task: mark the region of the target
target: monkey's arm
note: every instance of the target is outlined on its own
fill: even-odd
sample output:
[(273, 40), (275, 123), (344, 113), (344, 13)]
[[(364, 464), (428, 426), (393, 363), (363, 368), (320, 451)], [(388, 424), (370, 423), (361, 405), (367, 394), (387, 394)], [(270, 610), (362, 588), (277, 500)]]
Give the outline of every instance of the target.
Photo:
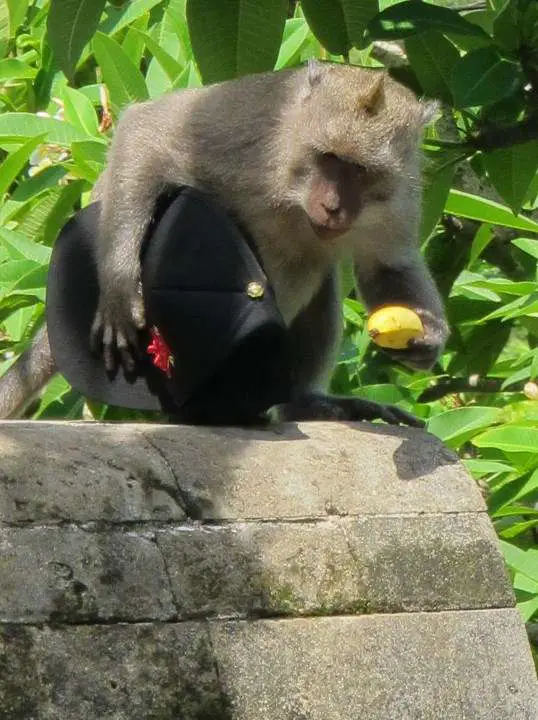
[(21, 355), (14, 364), (0, 380), (0, 418), (19, 417), (24, 410), (55, 373), (56, 369), (50, 349), (46, 327), (44, 326), (38, 332), (30, 348)]
[(292, 397), (289, 402), (278, 407), (279, 419), (290, 421), (323, 420), (357, 421), (381, 419), (390, 424), (402, 423), (413, 426), (422, 426), (423, 422), (396, 406), (385, 405), (359, 398), (328, 395), (326, 389), (338, 355), (341, 337), (341, 304), (336, 272), (332, 272), (308, 306), (294, 319), (289, 332), (290, 337), (293, 377)]
[(140, 249), (153, 212), (156, 201), (165, 184), (162, 133), (154, 132), (152, 110), (143, 104), (131, 107), (122, 116), (111, 149), (107, 167), (99, 183), (98, 191), (102, 204), (99, 232), (99, 244), (98, 265), (100, 292), (98, 309), (92, 329), (91, 340), (96, 351), (102, 345), (105, 364), (110, 371), (116, 367), (118, 353), (125, 368), (130, 371), (134, 368), (133, 348), (137, 348), (137, 330), (144, 327), (145, 322), (142, 296), (138, 287), (140, 276)]

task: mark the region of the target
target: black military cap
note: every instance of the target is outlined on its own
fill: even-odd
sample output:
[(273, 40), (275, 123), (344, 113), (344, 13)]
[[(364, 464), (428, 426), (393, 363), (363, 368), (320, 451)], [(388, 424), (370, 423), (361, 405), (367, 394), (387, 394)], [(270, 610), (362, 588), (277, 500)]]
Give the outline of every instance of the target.
[(113, 376), (106, 371), (102, 357), (90, 351), (90, 331), (98, 300), (98, 282), (96, 262), (96, 241), (100, 207), (97, 202), (78, 212), (64, 227), (55, 244), (50, 265), (47, 294), (47, 321), (50, 346), (58, 369), (85, 397), (111, 405), (144, 410), (163, 410), (178, 421), (208, 423), (245, 422), (253, 419), (273, 405), (290, 399), (290, 371), (286, 329), (267, 278), (248, 240), (222, 208), (206, 194), (189, 187), (183, 187), (161, 199), (144, 243), (142, 254), (142, 284), (148, 330), (141, 333), (140, 342), (142, 349), (135, 374), (127, 377), (121, 369)]

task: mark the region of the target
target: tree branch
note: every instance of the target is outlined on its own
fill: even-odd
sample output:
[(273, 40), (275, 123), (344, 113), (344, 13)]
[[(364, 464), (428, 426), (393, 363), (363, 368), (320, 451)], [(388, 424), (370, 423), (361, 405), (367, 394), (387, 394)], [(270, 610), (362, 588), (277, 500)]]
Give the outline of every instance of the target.
[(472, 375), (466, 378), (447, 378), (439, 380), (437, 384), (425, 390), (417, 399), (418, 402), (429, 402), (440, 399), (446, 395), (469, 392), (476, 393), (518, 392), (522, 392), (526, 382), (515, 383), (510, 385), (509, 388), (502, 388), (505, 378), (482, 378), (477, 375)]
[(491, 129), (483, 130), (477, 135), (470, 139), (470, 143), (478, 150), (490, 150), (502, 148), (537, 140), (538, 140), (538, 114), (534, 114), (525, 120), (510, 126), (490, 128)]

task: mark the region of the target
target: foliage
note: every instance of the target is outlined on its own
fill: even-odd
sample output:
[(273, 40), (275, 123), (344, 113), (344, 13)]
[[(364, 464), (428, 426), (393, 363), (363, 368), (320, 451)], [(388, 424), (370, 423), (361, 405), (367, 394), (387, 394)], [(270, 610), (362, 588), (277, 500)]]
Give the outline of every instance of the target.
[[(428, 420), (429, 429), (460, 453), (473, 476), (482, 484), (513, 578), (521, 612), (526, 619), (538, 616), (538, 549), (534, 542), (538, 519), (538, 307), (538, 3), (528, 0), (490, 0), (477, 10), (456, 12), (457, 3), (395, 2), (387, 0), (305, 0), (301, 3), (265, 0), (0, 0), (0, 74), (2, 109), (0, 116), (0, 194), (0, 368), (3, 372), (26, 347), (44, 318), (46, 270), (54, 238), (74, 210), (88, 203), (89, 193), (105, 162), (107, 146), (118, 115), (127, 104), (167, 92), (248, 73), (295, 65), (312, 56), (374, 67), (390, 64), (392, 74), (422, 95), (442, 100), (442, 115), (425, 137), (423, 247), (447, 303), (452, 337), (434, 373), (414, 373), (390, 363), (368, 343), (363, 306), (353, 297), (345, 300), (345, 344), (332, 384), (337, 391), (401, 405)], [(83, 412), (109, 417), (112, 409), (90, 407), (58, 377), (51, 382), (32, 417), (80, 417)]]

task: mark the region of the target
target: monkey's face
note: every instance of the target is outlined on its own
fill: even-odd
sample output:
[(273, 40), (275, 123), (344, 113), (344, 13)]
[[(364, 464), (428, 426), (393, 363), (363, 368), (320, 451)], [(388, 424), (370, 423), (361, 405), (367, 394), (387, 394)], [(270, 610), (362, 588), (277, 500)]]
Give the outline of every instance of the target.
[(394, 191), (395, 179), (388, 172), (380, 168), (368, 168), (348, 157), (341, 157), (333, 153), (315, 153), (308, 178), (304, 203), (304, 210), (315, 233), (321, 240), (332, 240), (348, 232), (359, 220), (363, 212), (381, 203), (389, 202)]

